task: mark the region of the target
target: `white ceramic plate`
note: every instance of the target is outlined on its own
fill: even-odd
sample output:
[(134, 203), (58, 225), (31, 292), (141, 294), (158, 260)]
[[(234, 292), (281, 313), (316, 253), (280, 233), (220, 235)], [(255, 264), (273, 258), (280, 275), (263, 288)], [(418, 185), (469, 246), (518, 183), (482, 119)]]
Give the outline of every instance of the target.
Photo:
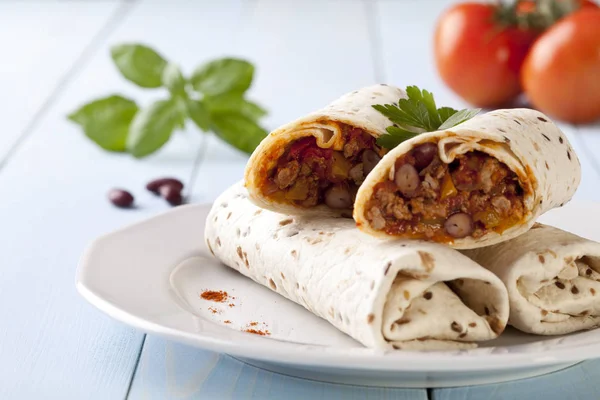
[[(179, 207), (165, 214), (101, 237), (91, 244), (81, 260), (77, 275), (77, 289), (88, 301), (114, 318), (144, 331), (202, 348), (229, 354), (253, 365), (270, 370), (311, 379), (353, 384), (407, 387), (437, 387), (470, 385), (504, 381), (534, 376), (557, 370), (589, 358), (600, 357), (600, 330), (584, 332), (560, 337), (545, 337), (529, 335), (508, 329), (499, 339), (485, 343), (474, 350), (424, 353), (403, 351), (384, 352), (367, 349), (302, 307), (253, 282), (217, 262), (205, 249), (204, 224), (210, 205), (192, 205)], [(544, 215), (543, 221), (592, 239), (600, 240), (600, 205), (584, 204), (571, 204)], [(206, 290), (224, 290), (236, 298), (224, 303), (217, 303), (201, 299), (199, 295)], [(269, 337), (244, 332), (248, 328), (270, 331)]]

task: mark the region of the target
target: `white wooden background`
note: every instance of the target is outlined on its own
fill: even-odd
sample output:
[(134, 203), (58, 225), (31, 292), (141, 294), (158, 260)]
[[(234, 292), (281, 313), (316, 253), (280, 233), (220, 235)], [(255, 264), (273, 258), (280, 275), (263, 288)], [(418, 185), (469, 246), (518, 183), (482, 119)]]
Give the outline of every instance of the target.
[[(374, 83), (386, 82), (400, 86), (416, 84), (434, 92), (439, 103), (459, 107), (464, 104), (437, 79), (432, 60), (431, 43), (435, 19), (451, 0), (334, 0), (44, 1), (0, 1), (0, 242), (0, 399), (99, 399), (324, 398), (475, 399), (486, 398), (593, 398), (600, 390), (599, 362), (587, 363), (550, 376), (503, 385), (433, 391), (366, 388), (312, 382), (266, 372), (224, 356), (176, 344), (138, 332), (107, 317), (83, 301), (76, 293), (73, 283), (77, 261), (87, 243), (99, 235), (166, 210), (167, 206), (143, 191), (144, 182), (156, 176), (174, 175), (188, 181), (197, 173), (191, 202), (208, 202), (241, 176), (246, 157), (209, 136), (204, 162), (195, 162), (202, 135), (192, 129), (179, 134), (159, 153), (143, 161), (100, 151), (64, 115), (92, 98), (119, 91), (145, 102), (162, 96), (161, 91), (141, 91), (123, 80), (110, 62), (109, 46), (124, 41), (144, 41), (181, 65), (186, 73), (201, 62), (220, 56), (237, 55), (253, 60), (258, 69), (251, 95), (271, 111), (266, 124), (272, 128), (323, 105), (347, 91)], [(562, 126), (582, 160), (584, 177), (576, 198), (599, 201), (600, 147), (600, 126)], [(115, 210), (105, 199), (106, 190), (117, 185), (135, 190), (139, 210), (132, 211)]]

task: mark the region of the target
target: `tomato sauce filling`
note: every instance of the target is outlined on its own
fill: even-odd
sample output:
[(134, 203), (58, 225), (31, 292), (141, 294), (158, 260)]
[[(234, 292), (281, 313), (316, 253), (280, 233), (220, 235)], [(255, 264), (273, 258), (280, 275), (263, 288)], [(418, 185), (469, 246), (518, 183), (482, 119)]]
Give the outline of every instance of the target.
[(305, 137), (292, 142), (287, 148), (283, 155), (278, 159), (275, 167), (269, 171), (268, 177), (264, 183), (263, 192), (266, 196), (276, 201), (307, 208), (322, 204), (337, 209), (352, 209), (357, 190), (364, 180), (366, 176), (380, 160), (385, 151), (376, 144), (375, 138), (362, 130), (346, 125), (342, 125), (343, 147), (340, 151), (318, 147), (315, 137)]
[(443, 163), (439, 157), (436, 143), (424, 143), (396, 160), (393, 179), (378, 183), (374, 188), (373, 196), (366, 205), (366, 217), (371, 227), (392, 235), (450, 243), (456, 239), (466, 237), (479, 238), (491, 231), (500, 233), (522, 221), (525, 213), (523, 190), (519, 183), (517, 175), (504, 164), (486, 153), (475, 151), (460, 155), (450, 164)]

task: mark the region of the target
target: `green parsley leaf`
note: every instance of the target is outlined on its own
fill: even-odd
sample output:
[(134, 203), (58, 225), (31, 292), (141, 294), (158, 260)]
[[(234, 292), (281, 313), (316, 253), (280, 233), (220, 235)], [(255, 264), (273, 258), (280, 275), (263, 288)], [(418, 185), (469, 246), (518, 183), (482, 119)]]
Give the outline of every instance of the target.
[(127, 149), (134, 157), (139, 158), (149, 155), (156, 151), (160, 148), (169, 140), (172, 133), (175, 128), (182, 125), (185, 115), (182, 114), (180, 104), (172, 99), (155, 102), (148, 107), (141, 110), (135, 117), (132, 122), (127, 142)]
[(208, 96), (215, 96), (230, 92), (243, 93), (250, 87), (253, 78), (254, 70), (253, 65), (244, 60), (229, 58), (224, 58), (209, 62), (196, 70), (192, 75), (190, 80), (194, 89)]
[(82, 126), (85, 135), (105, 150), (120, 152), (125, 151), (128, 132), (131, 122), (138, 111), (138, 107), (135, 102), (131, 100), (118, 95), (114, 95), (93, 101), (83, 106), (68, 116), (70, 120)]
[(460, 124), (472, 118), (478, 114), (482, 109), (464, 109), (457, 112), (447, 119), (442, 125), (438, 127), (438, 130), (448, 129), (455, 126)]
[(441, 129), (447, 129), (471, 118), (481, 111), (480, 109), (458, 111), (448, 107), (437, 108), (433, 94), (425, 90), (422, 90), (415, 86), (409, 86), (406, 88), (407, 98), (399, 99), (398, 104), (373, 105), (374, 108), (389, 119), (394, 125), (387, 128), (388, 134), (381, 137), (376, 141), (382, 146), (389, 149), (395, 147), (402, 142), (425, 132), (432, 132)]
[(117, 67), (124, 77), (141, 87), (148, 88), (159, 88), (162, 84), (162, 77), (163, 71), (167, 65), (167, 61), (158, 53), (149, 47), (139, 44), (123, 44), (112, 47), (111, 52), (113, 60)]
[(238, 112), (232, 112), (230, 113), (219, 113), (211, 116), (213, 130), (216, 135), (231, 145), (246, 153), (252, 153), (257, 146), (266, 137), (267, 132), (252, 119)]

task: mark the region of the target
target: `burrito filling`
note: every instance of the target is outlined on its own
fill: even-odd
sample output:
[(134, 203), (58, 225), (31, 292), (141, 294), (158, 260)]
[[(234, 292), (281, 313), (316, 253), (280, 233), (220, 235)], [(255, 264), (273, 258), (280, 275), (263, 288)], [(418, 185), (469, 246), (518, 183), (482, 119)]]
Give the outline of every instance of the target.
[(473, 151), (459, 156), (450, 164), (443, 163), (439, 157), (437, 143), (424, 143), (396, 160), (393, 179), (375, 184), (373, 196), (366, 205), (366, 217), (373, 229), (385, 231), (387, 234), (450, 243), (455, 239), (467, 237), (478, 238), (491, 231), (500, 233), (522, 221), (524, 216), (523, 192), (516, 174), (503, 163), (483, 152)]
[(312, 207), (323, 203), (334, 209), (352, 209), (358, 188), (368, 174), (380, 160), (385, 151), (376, 145), (375, 138), (360, 129), (343, 125), (343, 145), (340, 151), (318, 147), (315, 137), (305, 137), (291, 143), (284, 153), (279, 159), (276, 166), (270, 172), (263, 191), (267, 196), (279, 202), (289, 203), (302, 207)]

